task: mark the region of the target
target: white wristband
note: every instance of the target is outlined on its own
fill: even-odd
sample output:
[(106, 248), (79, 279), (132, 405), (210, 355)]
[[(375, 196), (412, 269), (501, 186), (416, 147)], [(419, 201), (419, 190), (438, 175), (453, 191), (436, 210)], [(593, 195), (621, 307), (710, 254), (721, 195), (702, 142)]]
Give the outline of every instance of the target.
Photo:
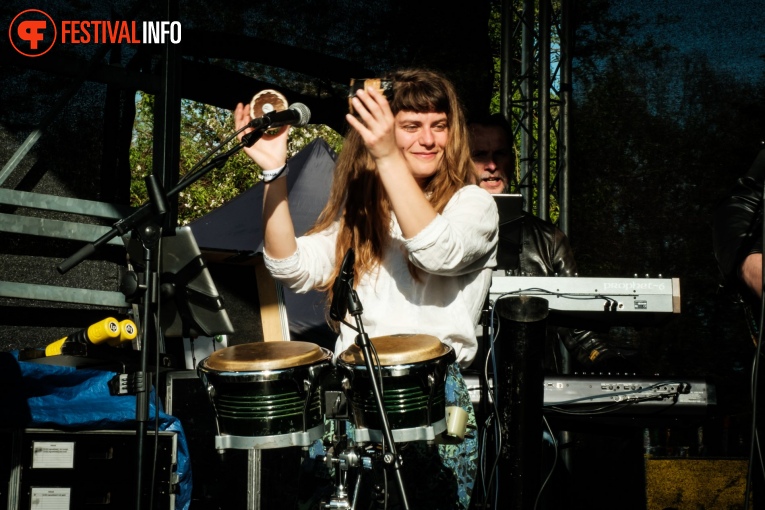
[(288, 174), (288, 168), (286, 164), (284, 166), (277, 169), (271, 170), (263, 170), (261, 179), (264, 183), (268, 183), (273, 181)]

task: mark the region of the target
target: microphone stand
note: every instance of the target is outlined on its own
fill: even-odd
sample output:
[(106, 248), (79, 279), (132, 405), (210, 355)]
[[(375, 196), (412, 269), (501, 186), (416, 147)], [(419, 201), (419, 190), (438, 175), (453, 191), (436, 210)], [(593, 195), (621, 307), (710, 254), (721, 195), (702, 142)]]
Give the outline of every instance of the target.
[[(345, 293), (347, 310), (335, 306), (331, 313), (334, 320), (340, 320), (346, 325), (358, 333), (355, 339), (355, 344), (361, 348), (372, 386), (382, 426), (383, 432), (388, 448), (387, 452), (383, 448), (383, 461), (387, 467), (393, 468), (400, 491), (402, 505), (405, 510), (410, 509), (400, 468), (403, 461), (397, 452), (384, 403), (380, 386), (374, 372), (374, 364), (372, 360), (371, 343), (368, 335), (364, 330), (361, 318), (363, 307), (356, 292), (353, 288), (352, 271), (354, 257), (353, 249), (349, 248), (342, 265), (340, 276), (340, 285), (335, 285), (335, 292), (340, 291), (341, 295), (335, 297), (341, 302)], [(343, 316), (347, 313), (354, 317), (356, 325), (354, 326), (345, 321)], [(349, 261), (350, 263), (350, 271), (344, 270)], [(350, 274), (351, 278), (342, 278), (343, 274)]]
[[(223, 167), (230, 156), (253, 144), (261, 137), (268, 126), (263, 126), (245, 135), (242, 141), (227, 151), (217, 156), (204, 166), (199, 166), (220, 149), (216, 149), (209, 153), (175, 186), (165, 194), (154, 175), (146, 177), (149, 200), (128, 216), (116, 222), (110, 230), (95, 241), (86, 245), (61, 263), (56, 268), (62, 275), (95, 253), (116, 236), (134, 232), (143, 244), (146, 279), (146, 290), (141, 298), (144, 317), (140, 346), (141, 354), (139, 371), (135, 374), (136, 386), (136, 430), (137, 436), (136, 509), (141, 510), (143, 501), (144, 453), (144, 443), (149, 413), (148, 384), (145, 383), (148, 366), (148, 331), (149, 319), (158, 301), (158, 287), (159, 275), (157, 247), (162, 231), (159, 225), (168, 208), (168, 198), (176, 195), (213, 169)], [(158, 355), (160, 328), (155, 321), (155, 346)], [(220, 146), (223, 146), (249, 125), (227, 138)], [(153, 494), (149, 494), (149, 499), (153, 499)], [(158, 416), (158, 408), (154, 414)]]

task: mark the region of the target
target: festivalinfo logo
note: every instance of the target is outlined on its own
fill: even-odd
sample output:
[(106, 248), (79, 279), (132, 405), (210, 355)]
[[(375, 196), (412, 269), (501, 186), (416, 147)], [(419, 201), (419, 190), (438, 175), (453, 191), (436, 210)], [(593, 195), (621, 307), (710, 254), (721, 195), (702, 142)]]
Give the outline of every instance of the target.
[(28, 57), (39, 57), (49, 52), (56, 44), (69, 45), (94, 44), (164, 44), (168, 42), (178, 45), (181, 41), (181, 23), (177, 21), (158, 21), (82, 20), (59, 20), (58, 24), (49, 14), (37, 9), (27, 9), (16, 15), (9, 26), (9, 37), (12, 45), (19, 54)]

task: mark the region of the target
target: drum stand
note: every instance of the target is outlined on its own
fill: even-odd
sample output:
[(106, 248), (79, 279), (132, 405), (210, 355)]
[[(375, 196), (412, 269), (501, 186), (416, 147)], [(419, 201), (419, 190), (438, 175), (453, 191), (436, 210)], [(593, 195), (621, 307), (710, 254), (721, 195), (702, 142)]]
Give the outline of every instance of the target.
[[(330, 315), (332, 319), (340, 321), (358, 333), (355, 339), (356, 345), (361, 348), (371, 383), (380, 418), (384, 440), (382, 459), (386, 468), (392, 468), (395, 474), (400, 493), (402, 507), (406, 510), (410, 510), (401, 471), (402, 460), (396, 449), (395, 443), (385, 407), (378, 379), (374, 375), (374, 364), (372, 360), (372, 345), (368, 335), (364, 330), (361, 318), (363, 307), (353, 287), (353, 282), (355, 255), (353, 249), (349, 247), (342, 262), (340, 272), (333, 286), (333, 301), (330, 308)], [(347, 495), (345, 488), (344, 479), (346, 475), (341, 468), (335, 493), (327, 508), (353, 508), (345, 506), (331, 506), (334, 499), (338, 503), (347, 504)], [(359, 458), (353, 450), (344, 450), (341, 455), (355, 462)], [(347, 313), (355, 318), (355, 326), (344, 320)], [(360, 483), (355, 486), (357, 492)], [(387, 444), (388, 452), (384, 449)], [(361, 474), (358, 480), (360, 482)]]
[(345, 430), (345, 423), (343, 419), (337, 419), (337, 439), (323, 460), (329, 469), (335, 468), (335, 490), (332, 496), (327, 500), (322, 501), (321, 508), (331, 510), (355, 510), (362, 481), (362, 471), (358, 471), (353, 495), (349, 502), (347, 487), (348, 470), (353, 469), (371, 469), (371, 458), (360, 455), (358, 447), (348, 447), (348, 440)]

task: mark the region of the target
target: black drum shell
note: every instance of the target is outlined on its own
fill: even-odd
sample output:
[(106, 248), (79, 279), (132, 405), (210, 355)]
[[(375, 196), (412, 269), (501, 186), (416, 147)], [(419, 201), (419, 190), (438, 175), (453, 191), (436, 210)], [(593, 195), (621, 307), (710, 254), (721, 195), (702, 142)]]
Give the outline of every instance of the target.
[[(438, 421), (445, 419), (445, 380), (448, 367), (455, 359), (454, 352), (450, 350), (445, 354), (431, 360), (414, 363), (375, 367), (375, 375), (379, 368), (382, 378), (383, 402), (391, 429), (395, 430), (429, 426)], [(352, 421), (357, 428), (382, 429), (381, 419), (368, 371), (366, 365), (351, 364), (339, 359), (337, 363), (337, 372), (344, 380), (344, 391), (351, 406), (352, 414)]]
[(215, 410), (220, 435), (252, 437), (276, 436), (306, 431), (323, 423), (321, 401), (323, 381), (333, 372), (332, 352), (322, 348), (324, 356), (321, 360), (300, 366), (274, 370), (228, 371), (212, 369), (200, 363), (197, 370), (200, 377), (207, 388), (209, 396)]

